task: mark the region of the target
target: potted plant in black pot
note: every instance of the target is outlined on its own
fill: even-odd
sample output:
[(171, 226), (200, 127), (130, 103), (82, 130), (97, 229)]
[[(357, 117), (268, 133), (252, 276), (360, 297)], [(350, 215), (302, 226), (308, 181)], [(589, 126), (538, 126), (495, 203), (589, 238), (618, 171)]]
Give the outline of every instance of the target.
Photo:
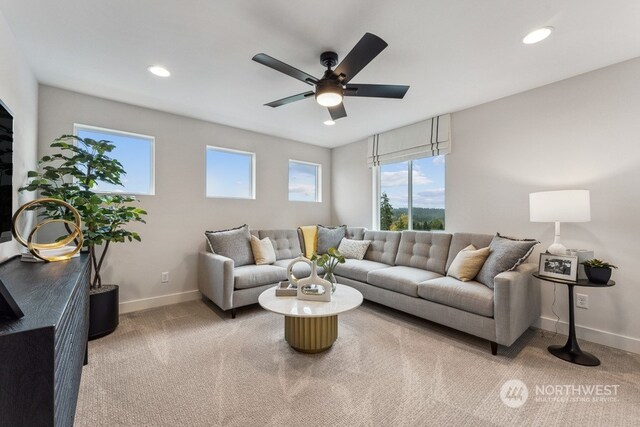
[[(21, 188), (20, 191), (38, 191), (41, 197), (49, 197), (65, 201), (77, 209), (82, 219), (83, 246), (88, 251), (92, 270), (90, 285), (90, 316), (89, 339), (95, 339), (113, 332), (118, 325), (119, 307), (119, 286), (102, 283), (101, 269), (111, 243), (142, 240), (137, 232), (127, 230), (123, 227), (132, 222), (145, 222), (142, 217), (147, 212), (131, 203), (138, 201), (135, 196), (120, 194), (100, 194), (93, 189), (101, 182), (122, 186), (121, 177), (126, 174), (120, 162), (107, 156), (116, 147), (110, 141), (82, 138), (72, 135), (64, 135), (52, 142), (51, 147), (59, 150), (54, 154), (44, 156), (39, 162), (41, 171), (29, 171), (28, 176), (31, 180), (27, 186)], [(71, 213), (58, 206), (44, 206), (44, 216), (53, 219), (72, 219)]]
[(590, 282), (601, 284), (607, 284), (611, 276), (612, 269), (617, 269), (618, 267), (607, 262), (597, 259), (590, 259), (582, 263), (585, 269), (586, 276)]

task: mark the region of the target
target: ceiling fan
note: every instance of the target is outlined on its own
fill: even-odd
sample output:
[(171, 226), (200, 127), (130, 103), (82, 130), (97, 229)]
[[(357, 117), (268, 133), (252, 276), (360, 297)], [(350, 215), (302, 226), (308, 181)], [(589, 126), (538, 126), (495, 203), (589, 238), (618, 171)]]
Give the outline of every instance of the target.
[(333, 121), (347, 116), (343, 103), (343, 96), (390, 98), (402, 99), (410, 86), (402, 85), (359, 84), (348, 83), (383, 50), (388, 46), (386, 42), (374, 34), (366, 33), (336, 68), (331, 70), (339, 62), (337, 53), (329, 51), (321, 54), (319, 62), (327, 68), (322, 78), (318, 79), (304, 72), (263, 53), (256, 54), (252, 59), (257, 62), (315, 87), (315, 91), (309, 91), (277, 100), (266, 104), (266, 106), (277, 107), (313, 96), (319, 104), (328, 108)]

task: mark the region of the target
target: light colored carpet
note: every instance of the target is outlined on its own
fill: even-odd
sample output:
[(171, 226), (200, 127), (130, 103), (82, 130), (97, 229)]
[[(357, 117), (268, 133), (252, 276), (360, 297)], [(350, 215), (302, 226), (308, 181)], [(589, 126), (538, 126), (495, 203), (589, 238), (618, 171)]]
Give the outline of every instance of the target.
[[(584, 342), (582, 348), (599, 356), (603, 365), (593, 368), (582, 367), (559, 360), (546, 351), (547, 344), (564, 343), (566, 337), (530, 330), (511, 348), (500, 347), (498, 356), (491, 356), (488, 342), (372, 303), (366, 303), (356, 310), (340, 315), (339, 338), (329, 352), (313, 355), (300, 354), (290, 348), (283, 339), (283, 318), (255, 306), (239, 310), (237, 318), (233, 320), (207, 302), (195, 301), (121, 316), (120, 328), (110, 336), (91, 342), (89, 348), (89, 365), (84, 368), (76, 418), (76, 426), (361, 426), (486, 425), (605, 425), (609, 426), (638, 425), (640, 418), (640, 355)], [(618, 385), (613, 401), (566, 401), (579, 398), (575, 393), (552, 402), (543, 402), (535, 387), (550, 385)], [(499, 397), (502, 385), (510, 379), (520, 379), (527, 385), (529, 396), (521, 408), (508, 408)]]

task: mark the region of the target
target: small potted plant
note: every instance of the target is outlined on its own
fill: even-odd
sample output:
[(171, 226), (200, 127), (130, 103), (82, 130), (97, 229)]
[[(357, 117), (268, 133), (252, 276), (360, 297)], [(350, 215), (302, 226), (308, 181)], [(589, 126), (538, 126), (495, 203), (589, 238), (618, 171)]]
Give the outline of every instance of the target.
[(617, 269), (618, 267), (607, 262), (597, 259), (590, 259), (582, 263), (585, 269), (586, 276), (590, 282), (601, 284), (607, 284), (611, 276), (612, 269)]
[(326, 254), (320, 255), (314, 254), (311, 259), (311, 261), (315, 261), (318, 267), (324, 267), (325, 274), (324, 279), (332, 283), (332, 292), (335, 292), (337, 281), (334, 275), (334, 270), (337, 265), (345, 262), (345, 259), (336, 248), (330, 247)]

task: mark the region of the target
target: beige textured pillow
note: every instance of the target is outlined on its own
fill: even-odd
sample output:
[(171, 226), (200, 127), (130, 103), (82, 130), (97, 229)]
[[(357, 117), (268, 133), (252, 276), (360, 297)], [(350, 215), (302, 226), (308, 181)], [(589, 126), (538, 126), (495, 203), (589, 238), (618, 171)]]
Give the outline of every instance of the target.
[(477, 249), (472, 245), (469, 245), (458, 253), (449, 268), (447, 275), (455, 278), (464, 282), (472, 280), (478, 273), (482, 267), (490, 252), (489, 247)]
[(273, 264), (276, 260), (276, 256), (274, 248), (271, 240), (267, 237), (261, 240), (256, 237), (252, 235), (251, 238), (251, 246), (256, 265), (260, 265)]
[(345, 258), (349, 259), (353, 259), (362, 260), (364, 257), (369, 246), (371, 242), (370, 240), (355, 240), (343, 238), (339, 245), (338, 250)]

